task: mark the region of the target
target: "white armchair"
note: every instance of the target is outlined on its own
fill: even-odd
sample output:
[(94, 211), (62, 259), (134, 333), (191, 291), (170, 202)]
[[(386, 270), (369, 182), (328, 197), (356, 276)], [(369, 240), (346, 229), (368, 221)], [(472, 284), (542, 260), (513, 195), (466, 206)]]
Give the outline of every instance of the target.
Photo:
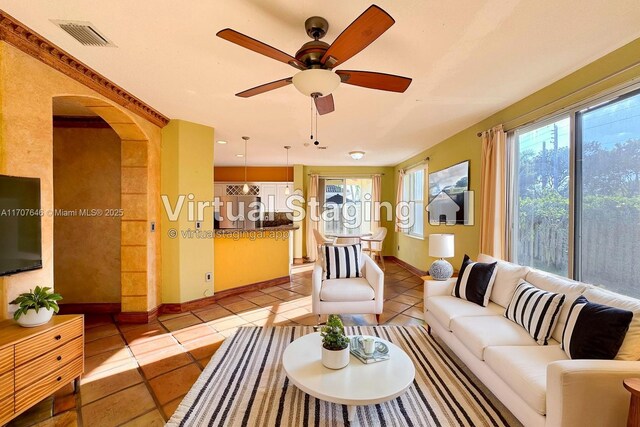
[(375, 314), (377, 322), (380, 323), (380, 315), (383, 311), (384, 293), (384, 273), (376, 263), (366, 254), (362, 254), (363, 264), (362, 272), (364, 277), (358, 278), (334, 279), (323, 279), (323, 268), (320, 262), (316, 262), (313, 272), (312, 281), (312, 312), (319, 317), (324, 314)]

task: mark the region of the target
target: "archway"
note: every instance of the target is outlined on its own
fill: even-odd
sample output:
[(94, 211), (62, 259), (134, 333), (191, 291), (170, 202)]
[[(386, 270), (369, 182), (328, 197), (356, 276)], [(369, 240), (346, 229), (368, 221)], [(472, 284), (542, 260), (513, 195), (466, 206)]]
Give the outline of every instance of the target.
[(148, 188), (149, 184), (148, 151), (149, 139), (140, 127), (130, 116), (118, 107), (106, 101), (88, 96), (69, 96), (54, 96), (54, 101), (63, 102), (67, 105), (76, 105), (92, 112), (106, 122), (121, 139), (120, 156), (120, 203), (122, 211), (120, 226), (120, 290), (121, 296), (120, 307), (121, 313), (146, 313), (156, 307), (155, 292), (151, 296), (149, 290), (153, 285), (148, 278), (155, 276), (148, 269), (157, 263), (155, 259), (148, 259), (148, 250), (150, 239)]

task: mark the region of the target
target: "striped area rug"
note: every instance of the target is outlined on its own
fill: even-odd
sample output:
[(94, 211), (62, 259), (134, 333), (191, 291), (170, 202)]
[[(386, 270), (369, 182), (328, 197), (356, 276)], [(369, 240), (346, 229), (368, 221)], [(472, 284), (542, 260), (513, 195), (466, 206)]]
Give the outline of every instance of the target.
[[(349, 426), (346, 406), (320, 401), (299, 390), (288, 381), (280, 362), (286, 345), (300, 336), (314, 332), (313, 327), (296, 326), (267, 328), (253, 327), (240, 328), (232, 337), (227, 338), (168, 422), (167, 426), (336, 426)], [(377, 336), (394, 343), (405, 351), (413, 361), (416, 369), (416, 380), (404, 395), (383, 404), (358, 407), (356, 416), (360, 426), (508, 426), (514, 417), (469, 374), (459, 361), (451, 357), (442, 345), (428, 334), (425, 328), (394, 326), (346, 327), (348, 334), (363, 334)]]

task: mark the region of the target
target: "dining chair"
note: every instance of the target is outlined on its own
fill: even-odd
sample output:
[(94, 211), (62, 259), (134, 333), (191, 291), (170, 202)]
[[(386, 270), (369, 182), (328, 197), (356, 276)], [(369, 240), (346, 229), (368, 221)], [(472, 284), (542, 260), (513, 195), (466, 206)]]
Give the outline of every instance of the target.
[(315, 229), (313, 229), (313, 234), (316, 242), (317, 252), (318, 250), (317, 259), (321, 259), (322, 256), (321, 249), (323, 245), (333, 245), (337, 242), (335, 238), (329, 238), (322, 234), (319, 230)]
[(382, 253), (383, 249), (383, 244), (387, 234), (387, 228), (383, 227), (379, 227), (371, 236), (364, 236), (360, 238), (362, 244), (362, 248), (363, 252), (368, 252), (371, 258), (375, 261), (376, 255), (379, 259), (383, 270), (385, 269), (384, 257)]

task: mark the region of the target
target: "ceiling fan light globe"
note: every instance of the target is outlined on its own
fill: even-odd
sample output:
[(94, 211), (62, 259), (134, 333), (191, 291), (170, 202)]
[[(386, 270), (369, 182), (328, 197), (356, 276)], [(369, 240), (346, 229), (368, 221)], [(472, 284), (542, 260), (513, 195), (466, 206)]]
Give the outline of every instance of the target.
[(353, 151), (348, 154), (355, 160), (359, 160), (363, 158), (365, 154), (365, 152), (361, 151)]
[(326, 96), (332, 93), (339, 85), (341, 81), (340, 76), (330, 70), (320, 69), (308, 69), (299, 72), (294, 75), (292, 79), (293, 84), (299, 92), (306, 96), (310, 96), (315, 93), (319, 93), (323, 96)]

